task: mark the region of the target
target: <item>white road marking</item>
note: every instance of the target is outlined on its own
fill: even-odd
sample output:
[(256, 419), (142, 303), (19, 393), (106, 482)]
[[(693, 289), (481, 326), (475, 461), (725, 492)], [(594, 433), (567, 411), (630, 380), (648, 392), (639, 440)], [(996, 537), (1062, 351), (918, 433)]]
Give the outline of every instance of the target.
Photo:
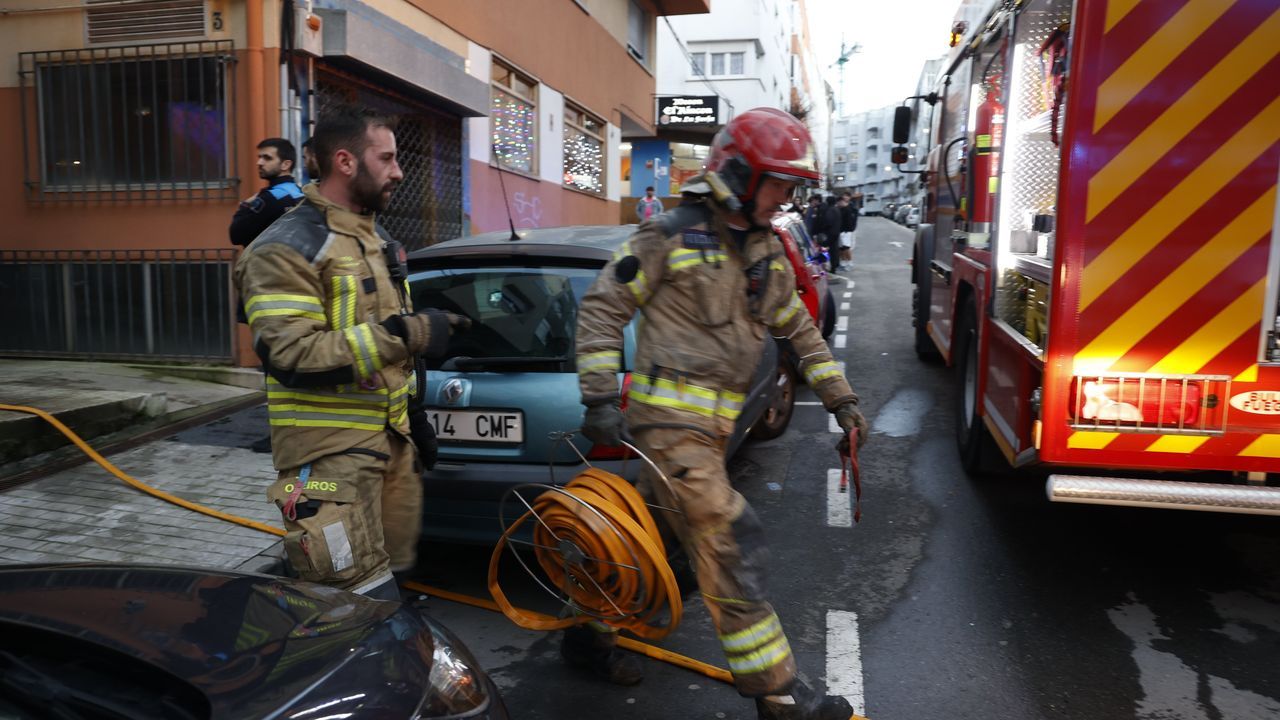
[(852, 305), (848, 302), (842, 302), (840, 308), (841, 311), (847, 311), (850, 309), (850, 305)]
[(822, 403), (819, 401), (796, 401), (794, 404), (798, 406), (822, 406)]
[(848, 316), (842, 316), (837, 319), (837, 324), (836, 329), (842, 332), (847, 331), (848, 320)]
[(852, 297), (852, 292), (846, 292), (844, 293), (843, 294), (843, 298), (847, 299)]
[(834, 342), (836, 348), (839, 349), (845, 348), (847, 343), (847, 336), (844, 334), (836, 334)]
[(853, 523), (851, 500), (852, 493), (847, 491), (843, 493), (839, 492), (839, 485), (841, 474), (841, 468), (828, 469), (827, 496), (827, 525), (831, 527), (852, 527)]
[(903, 243), (899, 241), (890, 241), (890, 244), (894, 246), (899, 248), (903, 247)]
[(836, 421), (835, 414), (828, 414), (829, 426), (829, 432), (834, 433), (842, 433), (843, 430)]
[(846, 698), (852, 706), (856, 715), (865, 716), (865, 703), (859, 633), (856, 613), (847, 611), (827, 610), (826, 675), (825, 680), (828, 692)]

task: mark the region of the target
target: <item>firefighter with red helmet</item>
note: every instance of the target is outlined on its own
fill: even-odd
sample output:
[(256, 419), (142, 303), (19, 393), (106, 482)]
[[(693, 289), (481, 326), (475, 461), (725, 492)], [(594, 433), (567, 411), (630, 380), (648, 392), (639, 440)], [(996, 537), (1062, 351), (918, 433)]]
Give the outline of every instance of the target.
[[(817, 695), (797, 679), (796, 661), (763, 586), (765, 543), (762, 526), (746, 500), (729, 484), (725, 448), (766, 342), (788, 337), (798, 352), (803, 376), (846, 432), (856, 427), (862, 440), (867, 428), (855, 396), (796, 292), (793, 272), (769, 225), (774, 212), (790, 200), (796, 185), (816, 185), (818, 173), (810, 135), (802, 123), (780, 109), (758, 108), (735, 117), (714, 138), (705, 173), (684, 185), (682, 205), (645, 223), (624, 243), (582, 300), (577, 329), (577, 364), (585, 416), (582, 433), (596, 444), (617, 445), (625, 431), (617, 376), (622, 364), (623, 330), (637, 311), (642, 314), (624, 423), (638, 447), (661, 468), (669, 484), (646, 470), (639, 487), (657, 506), (676, 510), (663, 514), (688, 554), (739, 692), (755, 699), (761, 719), (848, 720), (853, 711), (843, 698)], [(567, 633), (561, 652), (573, 664), (588, 666), (616, 683), (632, 684), (640, 680), (639, 664), (613, 647), (617, 637), (602, 627), (578, 627)]]

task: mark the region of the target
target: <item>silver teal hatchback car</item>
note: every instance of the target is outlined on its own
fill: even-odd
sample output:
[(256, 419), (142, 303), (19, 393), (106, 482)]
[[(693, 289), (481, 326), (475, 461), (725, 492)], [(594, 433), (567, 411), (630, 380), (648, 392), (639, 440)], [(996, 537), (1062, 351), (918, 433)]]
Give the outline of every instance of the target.
[[(473, 328), (451, 338), (444, 357), (429, 361), (426, 397), (440, 444), (439, 463), (424, 475), (424, 537), (467, 542), (492, 542), (500, 533), (498, 506), (507, 489), (525, 483), (566, 483), (584, 467), (583, 459), (634, 481), (641, 461), (624, 458), (618, 448), (596, 447), (580, 435), (565, 441), (563, 433), (579, 429), (583, 418), (575, 362), (575, 334), (579, 301), (616, 250), (635, 230), (635, 226), (577, 226), (520, 231), (514, 240), (510, 232), (489, 233), (445, 242), (409, 254), (410, 286), (414, 307), (443, 309), (470, 317)], [(775, 391), (779, 354), (775, 344), (767, 342), (728, 450), (732, 455), (768, 407)], [(634, 350), (634, 322), (625, 331), (624, 366), (618, 380), (626, 391)], [(523, 510), (512, 506), (507, 517)]]

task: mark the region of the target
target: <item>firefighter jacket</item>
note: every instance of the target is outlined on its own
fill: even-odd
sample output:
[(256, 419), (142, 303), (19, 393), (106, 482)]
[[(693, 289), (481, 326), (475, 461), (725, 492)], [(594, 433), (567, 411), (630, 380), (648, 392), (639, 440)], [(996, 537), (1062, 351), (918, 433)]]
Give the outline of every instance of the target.
[(856, 398), (797, 294), (794, 275), (779, 241), (768, 228), (749, 233), (741, 243), (732, 236), (719, 207), (706, 200), (683, 205), (644, 224), (622, 245), (581, 302), (577, 334), (577, 364), (583, 403), (589, 405), (618, 398), (624, 328), (638, 309), (642, 315), (628, 396), (630, 425), (675, 423), (694, 426), (716, 434), (728, 434), (741, 411), (755, 370), (770, 336), (790, 339), (800, 358), (802, 374), (829, 411)]
[[(388, 236), (371, 215), (356, 214), (321, 197), (315, 184), (307, 185), (304, 200), (259, 236), (242, 254), (235, 267), (235, 283), (253, 334), (254, 348), (267, 369), (268, 413), (272, 434), (273, 459), (279, 471), (360, 446), (389, 427), (408, 436), (407, 401), (417, 390), (412, 361), (404, 342), (379, 324), (390, 316), (410, 311), (406, 286), (395, 286), (381, 248)], [(446, 336), (429, 340), (432, 346), (448, 342)]]

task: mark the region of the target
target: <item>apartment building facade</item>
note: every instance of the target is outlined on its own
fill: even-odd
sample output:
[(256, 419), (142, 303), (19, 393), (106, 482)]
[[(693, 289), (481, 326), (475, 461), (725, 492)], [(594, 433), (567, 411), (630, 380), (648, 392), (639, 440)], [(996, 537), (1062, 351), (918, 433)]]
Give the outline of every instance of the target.
[(342, 103), (371, 107), (400, 118), (397, 137), (405, 179), (380, 222), (410, 249), (465, 234), (508, 227), (508, 212), (516, 227), (616, 222), (621, 191), (619, 145), (624, 135), (653, 135), (657, 13), (707, 13), (707, 0), (601, 0), (539, 0), (530, 2), (419, 0), (86, 0), (80, 5), (12, 0), (0, 24), (0, 141), (14, 161), (0, 176), (0, 208), (8, 220), (0, 238), (0, 295), (22, 311), (0, 318), (0, 355), (163, 359), (252, 364), (245, 327), (236, 324), (229, 272), (236, 250), (228, 242), (227, 225), (240, 200), (258, 191), (254, 146), (265, 137), (286, 137), (300, 145), (326, 109)]

